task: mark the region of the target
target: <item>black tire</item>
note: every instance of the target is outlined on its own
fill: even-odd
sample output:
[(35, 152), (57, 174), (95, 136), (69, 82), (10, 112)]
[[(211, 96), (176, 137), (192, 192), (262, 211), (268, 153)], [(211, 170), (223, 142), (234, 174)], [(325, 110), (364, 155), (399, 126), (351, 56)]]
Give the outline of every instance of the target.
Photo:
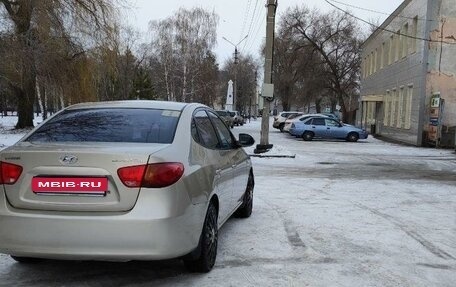
[(312, 140), (314, 137), (314, 133), (309, 131), (307, 131), (303, 133), (302, 137), (304, 141), (312, 141)]
[(235, 217), (242, 218), (247, 218), (251, 216), (253, 208), (253, 202), (254, 182), (254, 177), (252, 173), (250, 173), (248, 180), (247, 185), (242, 204), (235, 213)]
[(349, 133), (347, 137), (347, 141), (352, 142), (357, 142), (359, 139), (359, 134), (354, 132), (350, 133)]
[(284, 130), (284, 128), (285, 124), (283, 123), (282, 122), (279, 126), (280, 133), (281, 132), (285, 131)]
[(38, 263), (42, 261), (42, 259), (36, 258), (25, 257), (15, 256), (11, 255), (10, 257), (17, 262), (23, 264), (33, 264)]
[(209, 206), (206, 216), (202, 232), (200, 239), (199, 245), (196, 250), (200, 250), (199, 255), (194, 258), (188, 259), (184, 258), (184, 263), (187, 269), (191, 272), (206, 273), (210, 271), (213, 267), (216, 261), (218, 238), (218, 227), (217, 223), (218, 219), (218, 213), (215, 205), (211, 203)]

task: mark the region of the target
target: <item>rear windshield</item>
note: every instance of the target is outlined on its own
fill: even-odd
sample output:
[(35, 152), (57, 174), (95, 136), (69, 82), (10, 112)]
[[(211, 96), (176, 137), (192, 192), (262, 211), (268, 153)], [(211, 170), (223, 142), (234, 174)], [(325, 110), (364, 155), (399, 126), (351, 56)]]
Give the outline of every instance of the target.
[(61, 113), (47, 122), (25, 140), (32, 142), (122, 142), (145, 143), (172, 143), (181, 111), (150, 109), (118, 108), (101, 108), (99, 109), (88, 109), (68, 110)]

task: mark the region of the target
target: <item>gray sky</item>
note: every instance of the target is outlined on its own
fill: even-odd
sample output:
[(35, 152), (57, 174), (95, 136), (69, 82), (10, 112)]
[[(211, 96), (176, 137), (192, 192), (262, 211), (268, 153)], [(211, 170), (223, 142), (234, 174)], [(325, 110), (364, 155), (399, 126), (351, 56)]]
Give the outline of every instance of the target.
[[(220, 22), (218, 28), (218, 43), (215, 51), (217, 55), (219, 63), (223, 63), (228, 57), (232, 57), (234, 51), (234, 47), (221, 38), (225, 37), (235, 44), (242, 39), (242, 36), (249, 34), (248, 39), (239, 46), (242, 53), (249, 53), (257, 55), (262, 42), (265, 36), (265, 30), (266, 0), (164, 0), (160, 1), (154, 0), (128, 0), (132, 7), (127, 13), (127, 21), (142, 32), (146, 32), (149, 21), (154, 20), (163, 19), (171, 15), (180, 7), (192, 8), (196, 6), (205, 8), (209, 10), (213, 10), (220, 16)], [(386, 0), (382, 1), (362, 0), (339, 0), (337, 1), (372, 10), (388, 13), (392, 13), (402, 2), (402, 0)], [(288, 7), (292, 6), (305, 4), (310, 7), (316, 7), (325, 11), (334, 9), (323, 0), (312, 0), (308, 1), (296, 0), (279, 0), (278, 9), (278, 16), (280, 17)], [(355, 15), (366, 20), (379, 20), (383, 22), (387, 16), (380, 14), (349, 7), (343, 5), (338, 3), (333, 3), (341, 8), (348, 9)]]

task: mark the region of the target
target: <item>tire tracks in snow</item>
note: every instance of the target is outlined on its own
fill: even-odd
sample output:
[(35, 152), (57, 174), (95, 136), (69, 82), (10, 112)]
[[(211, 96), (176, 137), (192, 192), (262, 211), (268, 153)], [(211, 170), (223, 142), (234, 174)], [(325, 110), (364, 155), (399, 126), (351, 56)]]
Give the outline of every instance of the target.
[[(456, 260), (454, 256), (438, 247), (414, 230), (413, 230), (404, 223), (396, 218), (390, 215), (381, 212), (376, 209), (367, 206), (356, 201), (348, 200), (352, 204), (361, 209), (366, 210), (386, 220), (391, 223), (417, 242), (421, 245), (427, 250), (436, 256), (443, 259), (450, 260)], [(329, 187), (332, 183), (327, 183), (320, 192), (327, 195), (331, 194), (324, 190)]]
[(386, 220), (394, 225), (400, 229), (410, 237), (416, 241), (431, 253), (440, 258), (448, 260), (453, 259), (451, 260), (456, 260), (456, 258), (447, 252), (438, 247), (418, 233), (410, 228), (405, 224), (396, 218), (390, 215), (381, 212), (373, 208), (371, 208), (360, 203), (353, 203), (360, 208), (368, 211)]
[(277, 205), (276, 205), (262, 198), (260, 198), (260, 199), (273, 209), (279, 216), (280, 217), (283, 224), (286, 235), (290, 245), (294, 248), (306, 248), (306, 245), (301, 238), (297, 230), (297, 228), (295, 224), (289, 219), (285, 218), (284, 213), (286, 212), (281, 210), (280, 209)]

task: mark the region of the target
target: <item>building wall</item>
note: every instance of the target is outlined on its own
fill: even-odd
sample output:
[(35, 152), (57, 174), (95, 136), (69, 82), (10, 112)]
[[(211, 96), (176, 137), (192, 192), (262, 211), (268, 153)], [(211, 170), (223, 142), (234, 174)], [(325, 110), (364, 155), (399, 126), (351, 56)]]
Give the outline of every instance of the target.
[(381, 111), (384, 115), (380, 115), (380, 134), (387, 137), (412, 144), (419, 145), (420, 137), (420, 103), (426, 84), (423, 72), (426, 42), (405, 37), (399, 34), (408, 35), (418, 38), (426, 38), (426, 28), (427, 0), (406, 0), (385, 22), (363, 45), (362, 60), (363, 58), (361, 92), (361, 96), (376, 95), (382, 95), (384, 100)]
[[(413, 144), (420, 145), (429, 138), (430, 130), (431, 96), (438, 94), (444, 102), (444, 109), (439, 128), (439, 144), (454, 146), (456, 126), (456, 9), (455, 0), (405, 0), (398, 8), (382, 25), (380, 29), (373, 33), (363, 45), (362, 64), (361, 96), (366, 99), (383, 97), (383, 101), (377, 103), (378, 109), (383, 115), (376, 115), (377, 132), (386, 137)], [(364, 125), (371, 124), (372, 114), (360, 111), (358, 118), (366, 121)], [(360, 103), (360, 109), (368, 107), (372, 111), (372, 104)], [(421, 38), (415, 40), (401, 36), (402, 33), (412, 37)], [(370, 116), (369, 123), (362, 116)], [(432, 39), (431, 43), (422, 39)]]
[(444, 109), (442, 117), (440, 135), (443, 145), (450, 145), (454, 146), (454, 141), (455, 137), (454, 132), (456, 128), (456, 5), (454, 0), (433, 0), (431, 18), (437, 20), (429, 23), (430, 29), (430, 37), (434, 42), (430, 42), (426, 86), (426, 96), (424, 114), (425, 114), (423, 131), (428, 132), (429, 128), (430, 110), (431, 95), (440, 94), (440, 98), (444, 100)]

